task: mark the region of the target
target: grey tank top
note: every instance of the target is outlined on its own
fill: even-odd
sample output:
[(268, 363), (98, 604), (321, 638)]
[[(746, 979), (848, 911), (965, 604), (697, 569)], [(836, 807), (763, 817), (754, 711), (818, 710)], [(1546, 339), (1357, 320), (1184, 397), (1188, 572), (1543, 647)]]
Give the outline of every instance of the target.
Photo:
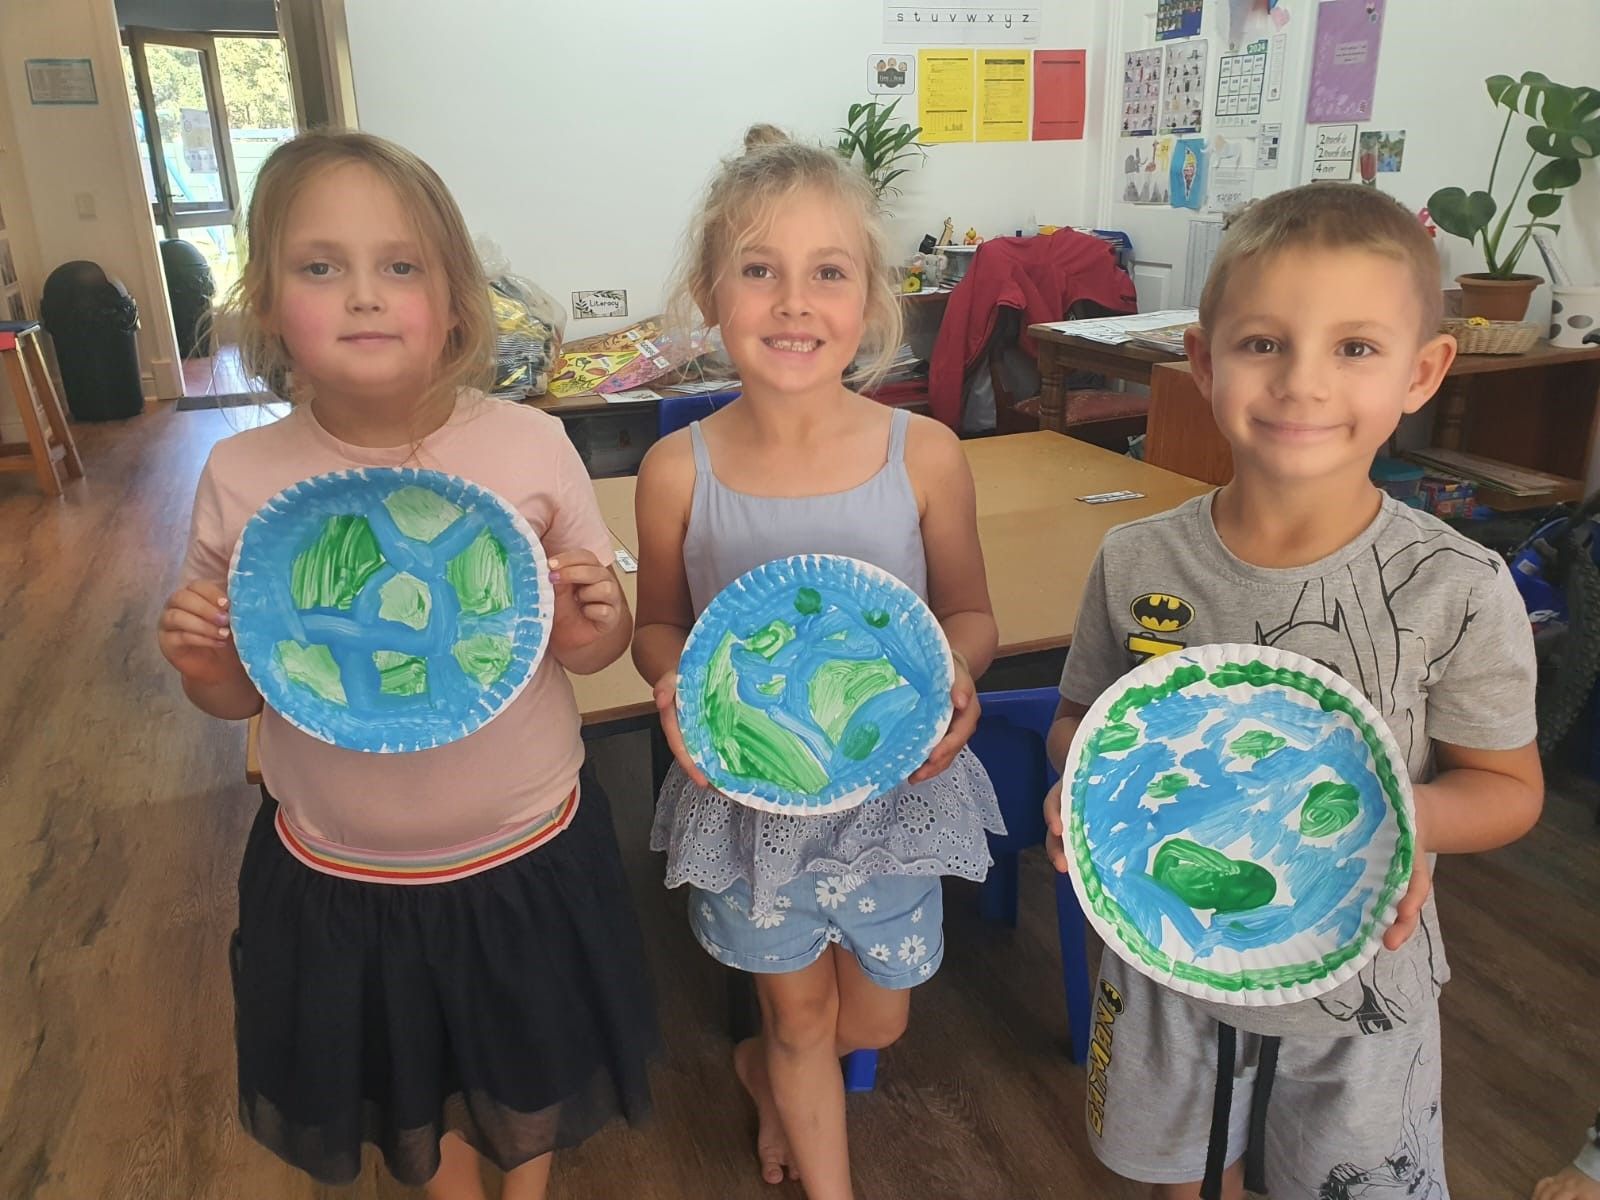
[[(973, 754), (964, 748), (947, 771), (923, 783), (896, 787), (844, 812), (804, 816), (765, 812), (734, 803), (715, 790), (697, 788), (675, 763), (661, 789), (651, 835), (651, 849), (667, 851), (666, 886), (688, 884), (719, 894), (740, 879), (750, 884), (750, 917), (778, 924), (777, 890), (803, 872), (838, 878), (884, 874), (934, 876), (951, 874), (981, 881), (991, 861), (984, 831), (1002, 832), (1004, 828), (991, 783)], [(883, 467), (868, 480), (842, 492), (806, 497), (763, 497), (734, 491), (718, 480), (698, 423), (690, 427), (697, 477), (682, 553), (696, 615), (728, 584), (748, 570), (776, 558), (805, 553), (848, 554), (890, 572), (927, 600), (927, 571), (917, 503), (903, 457), (908, 413), (894, 412)]]
[(694, 609), (697, 617), (723, 588), (750, 569), (777, 558), (800, 554), (838, 554), (860, 559), (891, 573), (927, 601), (927, 573), (917, 500), (903, 459), (909, 413), (897, 409), (892, 416), (884, 465), (865, 482), (844, 491), (805, 497), (765, 497), (732, 490), (718, 480), (698, 421), (690, 427), (696, 474), (691, 511), (683, 546), (684, 563)]

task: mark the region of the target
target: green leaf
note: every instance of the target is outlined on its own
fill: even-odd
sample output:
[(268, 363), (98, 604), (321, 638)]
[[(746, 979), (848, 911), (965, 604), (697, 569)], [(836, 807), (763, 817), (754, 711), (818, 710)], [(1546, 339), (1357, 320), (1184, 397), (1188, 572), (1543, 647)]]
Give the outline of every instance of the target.
[(1557, 158), (1548, 162), (1532, 175), (1532, 185), (1540, 191), (1552, 191), (1574, 186), (1581, 178), (1582, 168), (1581, 161), (1577, 159)]
[(1538, 192), (1529, 196), (1527, 202), (1527, 208), (1530, 214), (1537, 218), (1549, 217), (1560, 207), (1562, 197), (1558, 193), (1546, 192)]
[[(1552, 84), (1548, 77), (1539, 72), (1527, 71), (1520, 78), (1520, 87), (1524, 94), (1521, 98), (1522, 110), (1527, 116), (1535, 117), (1541, 100), (1550, 88), (1560, 86)], [(1517, 107), (1514, 102), (1511, 107)]]
[(1492, 102), (1497, 106), (1503, 104), (1513, 109), (1517, 107), (1515, 94), (1519, 89), (1518, 82), (1509, 75), (1497, 74), (1488, 78), (1485, 83)]
[(1470, 241), (1487, 228), (1498, 209), (1493, 197), (1486, 192), (1478, 191), (1468, 194), (1458, 186), (1438, 190), (1429, 198), (1427, 206), (1430, 218), (1445, 232)]

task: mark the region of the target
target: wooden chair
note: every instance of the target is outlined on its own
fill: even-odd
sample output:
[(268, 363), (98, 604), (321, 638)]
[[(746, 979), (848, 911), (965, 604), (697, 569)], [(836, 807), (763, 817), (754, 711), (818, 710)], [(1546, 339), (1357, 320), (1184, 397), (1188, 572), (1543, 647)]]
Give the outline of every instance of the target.
[(84, 476), (82, 464), (43, 353), (38, 321), (0, 322), (0, 354), (8, 384), (26, 432), (26, 442), (0, 443), (0, 471), (33, 470), (42, 490), (50, 496), (61, 495), (66, 481)]
[[(1119, 452), (1126, 449), (1128, 439), (1144, 431), (1149, 409), (1149, 395), (1096, 388), (1068, 390), (1062, 425), (1054, 430)], [(1001, 312), (990, 342), (986, 363), (995, 400), (996, 435), (1040, 430), (1039, 394), (1020, 398), (1015, 395), (1016, 370), (1007, 371), (1005, 365), (1008, 354), (1021, 354), (1016, 345), (1021, 333), (1020, 319), (1013, 309)], [(1068, 310), (1067, 319), (1082, 319), (1113, 314), (1091, 301), (1079, 301)]]

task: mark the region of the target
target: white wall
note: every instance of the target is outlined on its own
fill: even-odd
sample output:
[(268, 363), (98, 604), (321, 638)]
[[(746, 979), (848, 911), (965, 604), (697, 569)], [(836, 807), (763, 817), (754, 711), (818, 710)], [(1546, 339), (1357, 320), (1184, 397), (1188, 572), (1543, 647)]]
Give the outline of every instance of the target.
[[(123, 282), (139, 304), (142, 322), (139, 344), (146, 398), (182, 395), (181, 366), (156, 248), (156, 236), (140, 175), (112, 0), (5, 0), (0, 5), (0, 82), (16, 142), (3, 161), (8, 169), (19, 163), (33, 222), (32, 275), (24, 274), (33, 312), (46, 275), (63, 262), (80, 259), (94, 260)], [(36, 106), (30, 102), (23, 62), (28, 58), (87, 58), (92, 61), (99, 103), (92, 106)], [(77, 197), (89, 196), (96, 215), (80, 217)]]
[[(735, 151), (748, 124), (771, 120), (804, 137), (832, 140), (851, 103), (865, 98), (865, 56), (892, 47), (882, 42), (882, 7), (878, 0), (824, 0), (782, 5), (766, 0), (700, 0), (679, 4), (634, 0), (561, 4), (551, 0), (456, 0), (446, 18), (433, 0), (345, 0), (361, 127), (400, 142), (430, 161), (451, 187), (472, 229), (501, 243), (514, 266), (568, 306), (572, 290), (621, 287), (629, 292), (630, 319), (658, 311), (662, 283), (693, 204), (719, 157)], [(930, 146), (926, 166), (903, 178), (906, 193), (895, 205), (896, 252), (909, 258), (924, 232), (937, 232), (947, 215), (988, 235), (1009, 234), (1031, 222), (1084, 224), (1092, 215), (1100, 160), (1091, 141)], [(1102, 3), (1047, 2), (1038, 48), (1090, 48), (1088, 128), (1098, 128), (1104, 71)], [(569, 325), (569, 337), (600, 332), (624, 322), (585, 319)], [(915, 121), (914, 96), (900, 106)]]

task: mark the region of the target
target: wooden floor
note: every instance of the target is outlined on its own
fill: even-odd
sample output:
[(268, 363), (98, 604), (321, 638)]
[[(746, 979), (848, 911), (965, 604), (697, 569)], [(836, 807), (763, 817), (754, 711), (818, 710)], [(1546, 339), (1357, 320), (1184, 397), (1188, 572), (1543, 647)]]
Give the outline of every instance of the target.
[[(0, 1196), (7, 1200), (217, 1200), (405, 1195), (372, 1161), (358, 1186), (338, 1193), (315, 1187), (254, 1146), (236, 1124), (225, 940), (233, 925), (235, 872), (256, 798), (243, 784), (243, 730), (208, 720), (187, 706), (151, 635), (160, 601), (174, 588), (194, 481), (210, 443), (256, 417), (251, 409), (175, 413), (166, 402), (127, 422), (77, 428), (89, 477), (47, 502), (24, 475), (0, 479), (0, 1051)], [(1541, 826), (1517, 847), (1445, 866), (1440, 901), (1456, 975), (1445, 996), (1445, 1118), (1454, 1195), (1471, 1200), (1525, 1196), (1531, 1180), (1571, 1155), (1599, 1099), (1600, 843), (1592, 821), (1597, 788), (1571, 775), (1558, 778)], [(917, 993), (909, 1035), (885, 1055), (878, 1092), (850, 1099), (855, 1167), (863, 1200), (1136, 1196), (1137, 1190), (1106, 1175), (1088, 1153), (1082, 1117), (1084, 1075), (1059, 1056), (1063, 1028), (1048, 867), (1038, 856), (1026, 862), (1021, 929), (982, 926), (969, 885), (949, 887), (946, 966)], [(753, 1173), (746, 1113), (728, 1063), (721, 971), (691, 943), (678, 897), (660, 889), (661, 862), (644, 849), (650, 809), (642, 734), (596, 744), (651, 950), (669, 1051), (654, 1076), (659, 1115), (645, 1131), (611, 1130), (558, 1160), (556, 1195), (591, 1199), (799, 1197), (797, 1187), (766, 1188)]]

